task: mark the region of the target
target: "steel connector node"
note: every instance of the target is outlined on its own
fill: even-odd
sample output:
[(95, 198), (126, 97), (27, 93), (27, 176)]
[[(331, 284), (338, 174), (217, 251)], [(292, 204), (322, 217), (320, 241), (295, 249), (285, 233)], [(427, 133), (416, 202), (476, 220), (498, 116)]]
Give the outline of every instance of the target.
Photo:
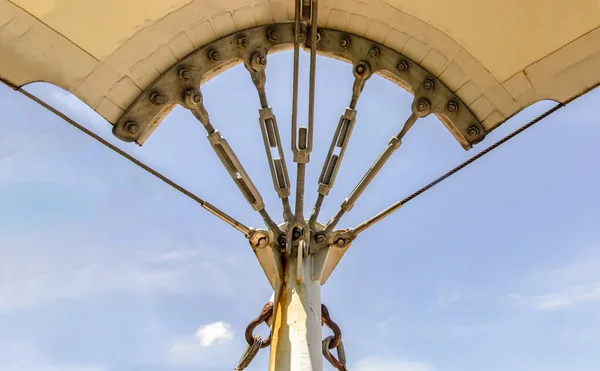
[(185, 102), (188, 107), (189, 108), (201, 104), (203, 100), (202, 94), (197, 90), (193, 89), (186, 91), (185, 98)]
[(418, 98), (413, 104), (412, 109), (415, 115), (422, 118), (430, 114), (431, 112), (431, 103), (428, 99), (424, 98)]
[(253, 70), (257, 72), (263, 72), (267, 64), (267, 60), (266, 56), (262, 53), (258, 52), (254, 52), (256, 53), (253, 53), (250, 59), (250, 65)]
[(364, 61), (359, 61), (355, 66), (353, 72), (354, 78), (363, 81), (368, 79), (372, 74), (372, 71), (370, 66), (368, 62)]
[(285, 253), (286, 257), (290, 257), (299, 246), (302, 240), (305, 250), (302, 256), (307, 257), (310, 253), (310, 246), (311, 230), (306, 221), (301, 220), (299, 221), (294, 221), (287, 225)]

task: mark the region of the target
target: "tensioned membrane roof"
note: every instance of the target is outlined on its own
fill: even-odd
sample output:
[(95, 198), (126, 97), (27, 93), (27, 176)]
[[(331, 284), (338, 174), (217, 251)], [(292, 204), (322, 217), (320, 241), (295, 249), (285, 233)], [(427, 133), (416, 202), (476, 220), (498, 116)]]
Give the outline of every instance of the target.
[[(427, 0), (320, 0), (318, 25), (367, 38), (399, 52), (421, 65), (445, 84), (465, 103), (489, 131), (523, 108), (544, 98), (564, 102), (585, 92), (600, 83), (600, 1), (596, 0)], [(109, 121), (114, 124), (141, 92), (166, 70), (190, 53), (221, 37), (256, 26), (293, 21), (294, 0), (88, 0), (0, 0), (0, 77), (3, 82), (17, 88), (34, 81), (46, 81), (72, 92)]]

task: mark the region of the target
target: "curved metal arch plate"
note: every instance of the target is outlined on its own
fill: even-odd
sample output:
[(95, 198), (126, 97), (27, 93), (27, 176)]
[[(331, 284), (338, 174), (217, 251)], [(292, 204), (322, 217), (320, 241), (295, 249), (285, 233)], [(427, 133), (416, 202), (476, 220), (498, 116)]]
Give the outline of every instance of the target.
[[(211, 77), (240, 62), (249, 63), (256, 52), (264, 55), (289, 48), (293, 43), (293, 24), (283, 23), (267, 26), (256, 27), (227, 36), (200, 48), (172, 66), (144, 90), (119, 119), (113, 128), (113, 133), (121, 140), (143, 144), (160, 123), (168, 112), (177, 104), (185, 104), (185, 94), (188, 90), (196, 89)], [(465, 149), (482, 140), (486, 133), (482, 124), (469, 109), (454, 93), (432, 74), (418, 64), (394, 50), (362, 37), (329, 29), (320, 28), (320, 40), (316, 47), (320, 54), (344, 60), (356, 65), (360, 62), (367, 62), (372, 71), (392, 80), (417, 98), (426, 98), (431, 102), (432, 110)]]

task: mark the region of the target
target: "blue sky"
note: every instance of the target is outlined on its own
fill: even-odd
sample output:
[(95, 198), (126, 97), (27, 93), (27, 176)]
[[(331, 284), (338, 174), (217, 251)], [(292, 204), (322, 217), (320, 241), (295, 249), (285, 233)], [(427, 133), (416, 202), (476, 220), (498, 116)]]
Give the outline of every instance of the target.
[[(323, 300), (342, 329), (350, 369), (356, 371), (596, 371), (600, 360), (600, 197), (600, 126), (596, 115), (600, 92), (591, 92), (361, 234), (323, 289)], [(0, 86), (3, 115), (0, 147), (0, 371), (148, 371), (233, 369), (244, 347), (243, 330), (271, 295), (270, 288), (244, 236), (195, 204), (5, 86)], [(28, 89), (246, 224), (261, 227), (261, 218), (248, 206), (210, 148), (201, 125), (184, 109), (175, 109), (142, 148), (113, 139), (110, 125), (76, 98), (50, 85), (34, 84)], [(512, 118), (471, 151), (465, 152), (433, 115), (420, 121), (339, 227), (351, 227), (407, 195), (553, 105), (543, 101)], [(281, 222), (281, 206), (272, 187), (257, 121), (258, 97), (244, 67), (235, 67), (202, 87), (213, 123), (230, 142), (264, 197), (270, 215)], [(368, 81), (359, 103), (357, 125), (334, 189), (324, 204), (320, 219), (328, 219), (409, 115), (411, 95), (377, 75)], [(353, 80), (349, 64), (320, 57), (318, 66), (315, 147), (307, 176), (307, 214), (314, 202), (318, 177), (331, 135), (349, 99)], [(269, 56), (267, 89), (285, 144), (290, 140), (291, 53)], [(266, 370), (268, 351), (261, 352), (248, 370)], [(306, 115), (307, 84), (302, 83), (300, 123)]]

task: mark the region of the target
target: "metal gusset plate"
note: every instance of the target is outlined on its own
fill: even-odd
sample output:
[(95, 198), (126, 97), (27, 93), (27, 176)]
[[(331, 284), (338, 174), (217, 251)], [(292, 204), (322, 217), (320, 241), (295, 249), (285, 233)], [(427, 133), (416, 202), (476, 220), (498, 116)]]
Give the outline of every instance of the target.
[[(286, 49), (294, 43), (293, 23), (285, 23), (253, 28), (224, 37), (197, 50), (175, 64), (152, 83), (131, 105), (116, 123), (113, 129), (114, 135), (125, 141), (143, 144), (174, 105), (185, 103), (185, 93), (191, 89), (197, 89), (201, 84), (217, 74), (238, 63), (250, 60), (253, 55), (258, 52), (266, 56), (270, 52)], [(427, 98), (431, 103), (432, 113), (438, 117), (465, 149), (482, 140), (486, 134), (484, 128), (464, 103), (440, 81), (419, 65), (396, 51), (364, 38), (339, 31), (319, 28), (320, 39), (317, 46), (319, 53), (347, 60), (356, 66), (359, 62), (364, 61), (368, 63), (372, 72), (384, 75), (419, 98)]]
[(221, 72), (238, 63), (251, 60), (252, 56), (258, 53), (265, 56), (272, 48), (293, 43), (292, 25), (286, 24), (278, 24), (270, 26), (257, 27), (222, 38), (195, 51), (174, 65), (153, 82), (134, 102), (116, 123), (113, 129), (114, 135), (123, 140), (129, 142), (133, 141), (142, 145), (156, 128), (168, 112), (177, 104), (184, 105), (186, 91), (193, 89), (198, 89), (200, 85)]
[(466, 150), (474, 144), (482, 140), (486, 134), (482, 125), (468, 108), (449, 88), (418, 64), (394, 50), (364, 38), (329, 29), (319, 29), (321, 39), (317, 45), (320, 52), (350, 61), (355, 67), (362, 62), (367, 62), (372, 73), (379, 73), (390, 79), (413, 94), (416, 100), (420, 98), (426, 98), (431, 104), (431, 112), (437, 116)]

